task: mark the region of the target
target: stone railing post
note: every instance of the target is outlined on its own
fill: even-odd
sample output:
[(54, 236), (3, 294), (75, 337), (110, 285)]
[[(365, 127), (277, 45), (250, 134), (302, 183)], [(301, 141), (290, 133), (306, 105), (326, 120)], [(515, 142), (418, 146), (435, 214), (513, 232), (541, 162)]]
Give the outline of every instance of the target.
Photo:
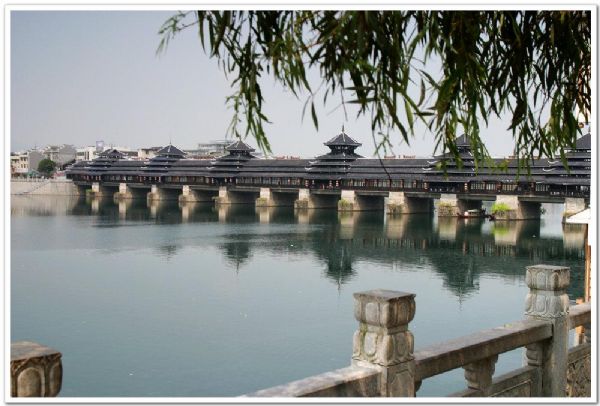
[(480, 391), (483, 398), (489, 395), (489, 390), (491, 387), (493, 375), (495, 371), (495, 365), (498, 359), (497, 355), (490, 357), (464, 366), (465, 374), (464, 373), (468, 388)]
[(530, 290), (526, 299), (525, 314), (526, 318), (551, 322), (553, 326), (553, 337), (548, 341), (527, 346), (526, 355), (527, 365), (542, 367), (542, 382), (541, 395), (549, 397), (565, 397), (567, 384), (568, 344), (568, 323), (569, 299), (566, 290), (570, 281), (570, 269), (566, 267), (543, 265), (534, 265), (526, 268), (526, 282)]
[(11, 397), (55, 397), (59, 393), (62, 382), (62, 372), (61, 353), (51, 348), (33, 342), (22, 341), (11, 344)]
[(415, 397), (415, 384), (414, 339), (412, 334), (408, 329), (409, 322), (413, 319), (415, 312), (415, 294), (385, 290), (373, 290), (354, 294), (354, 314), (359, 323), (359, 329), (354, 333), (352, 364), (359, 366), (377, 367), (381, 369), (381, 378), (380, 395), (386, 397)]

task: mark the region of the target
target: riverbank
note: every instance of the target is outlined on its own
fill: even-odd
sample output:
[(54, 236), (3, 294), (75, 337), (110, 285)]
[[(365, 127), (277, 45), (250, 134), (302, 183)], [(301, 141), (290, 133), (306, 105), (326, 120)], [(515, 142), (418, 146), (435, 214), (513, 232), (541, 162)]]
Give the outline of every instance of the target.
[(70, 180), (64, 179), (25, 180), (11, 179), (10, 194), (13, 195), (57, 195), (74, 196), (78, 195), (78, 190), (76, 185)]

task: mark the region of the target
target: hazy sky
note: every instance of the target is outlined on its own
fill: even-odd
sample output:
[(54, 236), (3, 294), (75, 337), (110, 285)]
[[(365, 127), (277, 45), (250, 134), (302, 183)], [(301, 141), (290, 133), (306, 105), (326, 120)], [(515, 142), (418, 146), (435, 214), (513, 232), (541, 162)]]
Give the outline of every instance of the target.
[[(133, 147), (166, 145), (170, 141), (180, 148), (194, 148), (197, 143), (224, 138), (231, 116), (224, 99), (231, 91), (228, 82), (216, 62), (204, 54), (195, 30), (184, 31), (172, 41), (166, 53), (160, 56), (155, 54), (160, 38), (157, 33), (161, 25), (174, 12), (154, 11), (111, 12), (107, 11), (13, 11), (11, 15), (11, 151), (52, 144), (69, 143), (77, 146), (94, 145), (96, 140), (104, 140), (106, 144)], [(326, 108), (318, 109), (320, 129), (315, 129), (309, 115), (302, 121), (301, 114), (304, 100), (298, 100), (279, 86), (270, 86), (272, 80), (267, 79), (265, 86), (266, 110), (273, 123), (265, 129), (275, 155), (316, 156), (328, 150), (322, 143), (339, 133), (343, 123), (348, 134), (364, 144), (357, 152), (370, 157), (374, 151), (369, 119), (357, 119), (351, 109), (346, 121), (341, 109), (332, 112), (337, 100)], [(509, 123), (494, 121), (484, 135), (484, 141), (494, 157), (511, 154), (514, 143), (511, 134), (505, 130)], [(394, 153), (430, 156), (434, 149), (433, 135), (420, 129), (410, 146), (400, 144), (401, 138), (398, 133), (393, 139)], [(256, 147), (255, 141), (249, 138), (245, 141)]]

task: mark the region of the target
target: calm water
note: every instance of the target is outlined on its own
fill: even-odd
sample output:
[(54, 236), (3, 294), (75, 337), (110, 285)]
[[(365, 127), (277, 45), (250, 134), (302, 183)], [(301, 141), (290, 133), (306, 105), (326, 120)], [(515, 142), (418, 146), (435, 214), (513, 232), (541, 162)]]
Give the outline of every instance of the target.
[[(11, 340), (34, 340), (63, 352), (64, 377), (61, 397), (143, 396), (164, 397), (235, 396), (349, 365), (353, 333), (357, 326), (352, 309), (352, 293), (377, 287), (416, 293), (417, 312), (410, 328), (415, 336), (415, 349), (520, 319), (527, 288), (524, 282), (525, 266), (540, 263), (568, 265), (572, 268), (570, 298), (581, 297), (583, 290), (583, 229), (574, 227), (564, 230), (560, 222), (562, 205), (545, 205), (546, 212), (541, 221), (514, 222), (505, 227), (478, 220), (438, 220), (433, 216), (413, 215), (386, 219), (382, 212), (339, 216), (336, 211), (322, 210), (296, 215), (291, 207), (257, 211), (251, 206), (234, 206), (219, 211), (204, 203), (180, 208), (176, 202), (147, 207), (144, 200), (118, 205), (110, 200), (88, 201), (65, 197), (11, 197)], [(418, 396), (441, 396), (465, 388), (462, 369), (423, 382)], [(501, 373), (520, 366), (522, 353), (518, 350), (501, 356), (495, 371)]]

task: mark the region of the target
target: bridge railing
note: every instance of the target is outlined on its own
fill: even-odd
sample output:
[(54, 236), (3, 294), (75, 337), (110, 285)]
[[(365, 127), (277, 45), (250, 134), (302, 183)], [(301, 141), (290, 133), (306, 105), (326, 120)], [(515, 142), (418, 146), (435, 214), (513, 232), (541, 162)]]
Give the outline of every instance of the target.
[[(457, 368), (463, 368), (467, 389), (447, 396), (472, 397), (537, 397), (542, 396), (563, 397), (570, 396), (591, 397), (591, 347), (587, 335), (579, 331), (575, 347), (568, 348), (569, 330), (591, 323), (591, 308), (589, 303), (570, 306), (566, 290), (569, 283), (569, 268), (543, 265), (527, 267), (525, 280), (531, 291), (527, 294), (525, 318), (505, 325), (427, 347), (414, 352), (414, 338), (408, 327), (415, 314), (414, 294), (377, 290), (354, 294), (355, 301), (354, 314), (360, 325), (354, 335), (352, 362), (349, 367), (245, 395), (252, 397), (364, 396), (373, 397), (410, 397), (415, 396), (423, 380)], [(508, 373), (493, 377), (498, 355), (522, 347), (525, 353), (524, 366)]]

